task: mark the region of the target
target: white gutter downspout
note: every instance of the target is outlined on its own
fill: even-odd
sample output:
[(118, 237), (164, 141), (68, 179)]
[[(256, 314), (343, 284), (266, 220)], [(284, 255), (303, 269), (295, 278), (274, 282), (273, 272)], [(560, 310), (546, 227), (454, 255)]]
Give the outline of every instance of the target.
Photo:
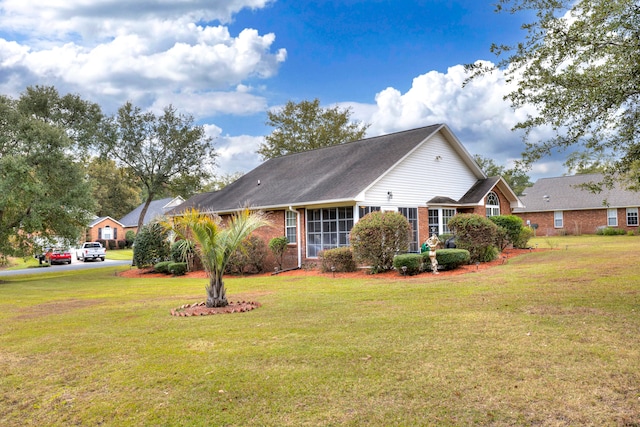
[(301, 216), (299, 211), (295, 209), (291, 206), (289, 206), (289, 211), (295, 212), (296, 213), (297, 225), (296, 230), (297, 234), (296, 239), (297, 237), (297, 251), (298, 263), (297, 267), (300, 268), (302, 267), (302, 242), (301, 235), (300, 218)]

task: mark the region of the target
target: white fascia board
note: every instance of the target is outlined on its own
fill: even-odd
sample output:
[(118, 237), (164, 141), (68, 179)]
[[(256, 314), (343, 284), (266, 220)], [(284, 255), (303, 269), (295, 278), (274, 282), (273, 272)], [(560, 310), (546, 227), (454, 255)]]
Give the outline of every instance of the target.
[[(249, 210), (258, 210), (262, 211), (273, 210), (289, 210), (290, 207), (297, 208), (318, 206), (339, 205), (343, 205), (347, 204), (350, 206), (355, 205), (356, 201), (353, 197), (346, 199), (336, 199), (304, 202), (273, 205), (255, 206), (249, 206)], [(238, 208), (231, 210), (222, 210), (218, 211), (212, 210), (205, 212), (211, 214), (232, 214), (240, 211), (245, 208)]]

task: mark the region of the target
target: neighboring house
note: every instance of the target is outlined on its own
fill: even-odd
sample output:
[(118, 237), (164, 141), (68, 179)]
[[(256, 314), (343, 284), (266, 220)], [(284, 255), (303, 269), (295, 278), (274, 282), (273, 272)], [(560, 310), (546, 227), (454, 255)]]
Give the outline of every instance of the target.
[(306, 260), (315, 260), (323, 250), (349, 245), (349, 234), (354, 224), (362, 217), (372, 211), (399, 211), (408, 219), (413, 228), (411, 250), (417, 252), (431, 232), (448, 233), (447, 223), (458, 211), (488, 215), (511, 214), (513, 208), (521, 206), (519, 199), (501, 177), (488, 178), (460, 142), (445, 124), (425, 127), (289, 155), (269, 160), (217, 192), (197, 194), (169, 214), (176, 215), (192, 206), (203, 212), (227, 215), (245, 207), (268, 212), (272, 225), (256, 232), (267, 241), (274, 237), (287, 236), (289, 240), (289, 263), (299, 266)]
[[(177, 197), (160, 199), (151, 202), (147, 210), (143, 221), (143, 225), (147, 225), (153, 221), (161, 218), (165, 216), (167, 212), (180, 205), (185, 201), (182, 197), (178, 196)], [(145, 203), (143, 203), (118, 221), (124, 225), (125, 232), (130, 231), (137, 233), (138, 221)]]
[(104, 217), (99, 217), (94, 219), (88, 226), (85, 238), (85, 241), (112, 240), (116, 241), (125, 239), (124, 225), (120, 222), (108, 216)]
[(599, 193), (594, 193), (579, 186), (592, 182), (596, 183), (602, 181), (602, 175), (596, 174), (579, 175), (540, 179), (531, 187), (527, 188), (521, 198), (524, 207), (517, 209), (513, 212), (536, 229), (536, 234), (547, 236), (571, 234), (595, 234), (599, 228), (607, 226), (637, 232), (639, 223), (640, 193), (626, 190), (618, 183), (611, 189), (604, 189)]

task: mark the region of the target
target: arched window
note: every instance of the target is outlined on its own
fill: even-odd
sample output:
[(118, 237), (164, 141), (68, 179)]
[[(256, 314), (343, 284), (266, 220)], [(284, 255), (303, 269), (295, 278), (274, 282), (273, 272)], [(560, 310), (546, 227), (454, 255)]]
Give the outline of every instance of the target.
[(496, 216), (500, 215), (500, 202), (498, 197), (495, 192), (491, 192), (487, 195), (486, 202), (486, 217)]

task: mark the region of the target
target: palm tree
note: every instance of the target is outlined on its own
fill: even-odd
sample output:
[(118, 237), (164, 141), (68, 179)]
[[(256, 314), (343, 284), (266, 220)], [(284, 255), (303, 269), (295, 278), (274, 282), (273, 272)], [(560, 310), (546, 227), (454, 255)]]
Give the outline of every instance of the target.
[(170, 228), (179, 238), (194, 241), (195, 249), (199, 256), (209, 279), (209, 283), (206, 288), (207, 294), (206, 307), (223, 307), (228, 305), (225, 287), (223, 281), (223, 274), (230, 257), (245, 238), (258, 228), (269, 224), (263, 213), (250, 210), (246, 208), (231, 217), (227, 224), (223, 227), (221, 218), (217, 215), (213, 216), (202, 213), (195, 209), (186, 210), (181, 216), (174, 218), (173, 224), (164, 222), (165, 227)]

